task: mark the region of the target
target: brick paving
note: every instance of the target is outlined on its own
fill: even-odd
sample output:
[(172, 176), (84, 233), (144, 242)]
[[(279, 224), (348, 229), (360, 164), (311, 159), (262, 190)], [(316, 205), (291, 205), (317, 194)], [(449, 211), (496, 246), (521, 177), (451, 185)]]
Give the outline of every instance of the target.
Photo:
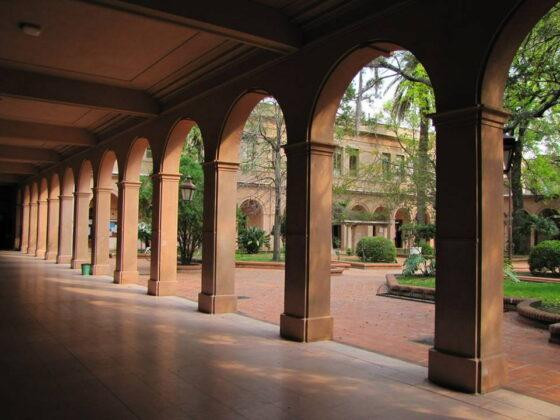
[[(384, 282), (385, 271), (366, 271), (351, 269), (343, 274), (332, 278), (332, 314), (334, 318), (334, 340), (422, 365), (427, 366), (428, 349), (433, 345), (434, 304), (376, 296), (376, 291)], [(555, 403), (560, 405), (560, 346), (548, 343), (549, 332), (519, 317), (516, 312), (508, 312), (504, 318), (504, 343), (509, 369), (509, 389)], [(236, 269), (236, 291), (239, 297), (238, 309), (241, 314), (278, 325), (283, 306), (283, 270)], [(179, 284), (178, 295), (196, 301), (200, 286), (200, 271), (178, 273)], [(142, 285), (146, 285), (149, 261), (142, 261), (139, 265)]]

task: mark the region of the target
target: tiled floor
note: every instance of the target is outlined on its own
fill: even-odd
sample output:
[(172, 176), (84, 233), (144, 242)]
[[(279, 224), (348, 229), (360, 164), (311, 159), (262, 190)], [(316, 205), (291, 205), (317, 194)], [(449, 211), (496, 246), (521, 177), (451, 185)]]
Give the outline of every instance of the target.
[(426, 372), (423, 367), (334, 342), (299, 344), (278, 339), (276, 326), (236, 314), (213, 316), (198, 313), (193, 303), (177, 297), (158, 298), (147, 296), (143, 287), (113, 285), (108, 277), (83, 277), (67, 267), (12, 253), (0, 253), (0, 350), (2, 418), (251, 418), (259, 419), (288, 418), (430, 418), (560, 418), (560, 407), (505, 390), (477, 397), (444, 390), (425, 382)]
[[(332, 277), (331, 304), (334, 320), (334, 340), (422, 365), (427, 366), (428, 349), (432, 346), (434, 322), (434, 305), (424, 303), (377, 296), (375, 291), (386, 281), (382, 270), (366, 271), (353, 269), (345, 271), (344, 275)], [(555, 403), (560, 405), (560, 346), (548, 342), (549, 333), (546, 329), (538, 328), (514, 312), (507, 312), (504, 317), (504, 345), (509, 367), (509, 389)], [(283, 307), (284, 272), (277, 270), (236, 269), (236, 290), (239, 297), (238, 307), (240, 312), (254, 318), (277, 324)], [(200, 286), (200, 271), (180, 273), (178, 295), (196, 301)], [(148, 261), (142, 261), (139, 265), (142, 273), (149, 274)], [(147, 274), (140, 283), (145, 285), (148, 279)]]

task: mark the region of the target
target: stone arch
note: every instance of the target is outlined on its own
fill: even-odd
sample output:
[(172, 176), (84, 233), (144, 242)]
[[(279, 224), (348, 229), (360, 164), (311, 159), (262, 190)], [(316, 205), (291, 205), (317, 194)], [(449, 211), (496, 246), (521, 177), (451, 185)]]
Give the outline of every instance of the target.
[[(389, 56), (393, 51), (404, 50), (410, 51), (417, 57), (413, 50), (390, 42), (381, 41), (377, 42), (372, 41), (359, 46), (350, 51), (335, 64), (323, 83), (313, 107), (313, 111), (310, 132), (310, 140), (327, 143), (333, 143), (335, 119), (339, 105), (348, 86), (359, 71), (368, 63), (380, 56)], [(429, 76), (428, 67), (426, 70)]]
[(93, 176), (93, 171), (91, 161), (86, 159), (81, 163), (78, 175), (78, 181), (76, 184), (76, 192), (86, 192), (90, 193), (91, 191)]
[(239, 162), (239, 151), (242, 133), (245, 127), (248, 118), (255, 107), (259, 102), (268, 97), (274, 97), (265, 92), (256, 90), (247, 92), (238, 97), (228, 112), (225, 122), (220, 134), (220, 140), (217, 152), (216, 159), (221, 161), (232, 162)]
[(41, 201), (46, 201), (48, 197), (49, 193), (48, 184), (46, 177), (42, 177), (39, 182), (38, 187), (38, 200)]
[(119, 174), (119, 178), (126, 181), (130, 181), (139, 182), (143, 159), (147, 150), (151, 149), (149, 140), (144, 137), (139, 137), (133, 141), (127, 153), (123, 171)]
[(62, 195), (68, 196), (72, 194), (74, 192), (75, 188), (75, 182), (74, 175), (73, 171), (71, 167), (67, 167), (64, 172), (63, 174), (61, 190)]
[(250, 198), (243, 201), (240, 206), (241, 211), (247, 216), (247, 227), (257, 227), (263, 229), (264, 223), (264, 213), (262, 204), (258, 199)]
[(111, 188), (113, 185), (112, 176), (114, 167), (116, 162), (118, 168), (118, 160), (116, 155), (114, 151), (110, 150), (106, 150), (103, 154), (100, 160), (97, 170), (95, 186), (102, 188)]
[(352, 206), (351, 210), (355, 212), (359, 212), (368, 213), (369, 211), (368, 206), (362, 203), (357, 203)]
[(388, 220), (389, 218), (389, 213), (388, 209), (383, 206), (378, 206), (373, 212), (375, 221), (376, 220)]
[(58, 199), (61, 192), (60, 189), (60, 179), (58, 173), (55, 173), (51, 175), (50, 182), (49, 193), (48, 198), (53, 199)]
[(557, 4), (557, 0), (544, 0), (537, 2), (525, 0), (510, 14), (497, 34), (495, 40), (487, 56), (486, 63), (482, 71), (478, 93), (478, 102), (490, 107), (501, 109), (502, 105), (504, 92), (509, 70), (518, 49), (525, 38), (538, 21), (550, 11), (553, 6)]
[(403, 235), (402, 228), (403, 224), (410, 223), (411, 219), (410, 213), (408, 209), (402, 207), (397, 209), (394, 213), (393, 218), (395, 224), (394, 235), (394, 243), (397, 248), (403, 248), (405, 244), (405, 239)]
[(159, 172), (163, 174), (179, 174), (180, 156), (186, 139), (190, 131), (197, 123), (193, 120), (184, 118), (176, 122), (171, 129), (163, 147), (163, 151), (160, 164), (159, 162)]

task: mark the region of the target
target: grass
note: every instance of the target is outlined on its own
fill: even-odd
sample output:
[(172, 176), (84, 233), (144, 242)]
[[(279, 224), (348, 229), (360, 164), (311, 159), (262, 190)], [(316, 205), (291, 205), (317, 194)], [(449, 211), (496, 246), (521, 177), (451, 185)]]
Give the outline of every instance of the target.
[[(538, 299), (542, 301), (544, 309), (554, 312), (560, 312), (560, 283), (540, 283), (520, 281), (518, 282), (513, 282), (510, 280), (504, 280), (504, 295), (508, 297), (517, 297)], [(435, 288), (435, 277), (407, 276), (401, 276), (396, 278), (400, 284)]]
[[(241, 253), (237, 252), (235, 256), (235, 261), (252, 261), (265, 262), (269, 262), (273, 261), (272, 258), (272, 252), (260, 252), (257, 254), (253, 254)], [(284, 253), (281, 253), (280, 258), (281, 256), (281, 261), (284, 261)]]

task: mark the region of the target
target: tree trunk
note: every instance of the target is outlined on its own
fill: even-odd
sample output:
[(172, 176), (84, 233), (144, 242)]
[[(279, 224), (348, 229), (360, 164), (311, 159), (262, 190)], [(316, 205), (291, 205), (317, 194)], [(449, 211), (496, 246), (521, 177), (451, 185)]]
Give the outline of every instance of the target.
[(359, 71), (358, 82), (358, 87), (356, 96), (355, 119), (355, 135), (357, 136), (359, 135), (359, 131), (361, 119), (362, 110), (363, 90), (363, 69)]
[(416, 222), (419, 224), (425, 224), (426, 222), (425, 216), (427, 208), (427, 185), (429, 157), (428, 155), (429, 143), (429, 120), (423, 112), (421, 116), (418, 149), (418, 155), (416, 167), (416, 207), (417, 211), (416, 216)]
[(522, 159), (524, 139), (527, 127), (527, 123), (521, 123), (518, 130), (518, 136), (512, 161), (511, 172), (512, 203), (513, 217), (513, 237), (514, 253), (527, 255), (529, 253), (527, 236), (523, 231), (524, 224), (523, 211), (524, 207), (523, 198), (522, 169)]

